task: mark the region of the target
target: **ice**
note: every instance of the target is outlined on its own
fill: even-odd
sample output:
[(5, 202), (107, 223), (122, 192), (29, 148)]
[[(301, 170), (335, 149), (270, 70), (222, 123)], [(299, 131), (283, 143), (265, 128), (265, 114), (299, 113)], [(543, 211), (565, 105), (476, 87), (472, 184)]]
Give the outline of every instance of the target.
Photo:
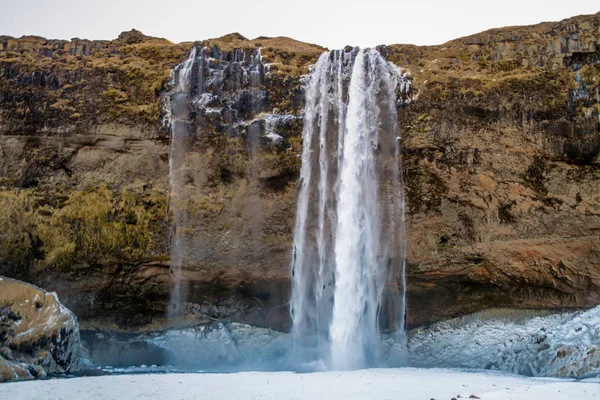
[(409, 360), (413, 366), (433, 367), (486, 368), (533, 376), (588, 376), (600, 373), (600, 306), (587, 311), (535, 317), (527, 317), (503, 314), (489, 317), (483, 314), (437, 324), (429, 328), (417, 331), (409, 340)]
[(262, 116), (265, 122), (265, 137), (269, 139), (272, 143), (277, 144), (281, 143), (285, 139), (281, 135), (277, 133), (279, 127), (292, 122), (298, 118), (294, 115), (290, 115), (274, 113), (270, 113)]
[(255, 369), (266, 370), (281, 369), (287, 361), (285, 356), (289, 347), (289, 336), (283, 333), (264, 328), (259, 328), (237, 323), (216, 323), (214, 324), (185, 329), (171, 330), (162, 335), (148, 340), (153, 344), (166, 350), (169, 356), (169, 364), (178, 367), (184, 367), (205, 370), (242, 370)]
[[(551, 377), (591, 377), (600, 375), (600, 306), (589, 311), (539, 316), (539, 312), (511, 310), (492, 310), (440, 323), (411, 332), (408, 341), (408, 348), (397, 344), (397, 340), (387, 334), (382, 335), (382, 366), (399, 366), (406, 358), (411, 367), (489, 369), (530, 376)], [(301, 360), (290, 350), (291, 338), (289, 334), (237, 323), (217, 323), (200, 327), (169, 331), (147, 340), (166, 350), (170, 356), (169, 365), (173, 367), (209, 371), (275, 370), (288, 369), (300, 371), (322, 371), (331, 368), (329, 360), (324, 357)]]

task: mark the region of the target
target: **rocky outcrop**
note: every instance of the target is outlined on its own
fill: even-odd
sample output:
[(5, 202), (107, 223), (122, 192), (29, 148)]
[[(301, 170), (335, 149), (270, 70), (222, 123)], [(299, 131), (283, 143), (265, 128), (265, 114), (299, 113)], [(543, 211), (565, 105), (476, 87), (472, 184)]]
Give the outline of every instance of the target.
[[(599, 35), (600, 13), (537, 26), (496, 29), (436, 46), (391, 45), (378, 48), (387, 58), (411, 73), (414, 99), (399, 106), (408, 230), (408, 324), (414, 326), (491, 307), (578, 308), (600, 304), (600, 160)], [(193, 43), (174, 44), (133, 31), (107, 42), (53, 41), (35, 37), (0, 38), (0, 204), (0, 272), (56, 291), (85, 327), (135, 331), (162, 328), (171, 285), (169, 258), (171, 208), (168, 203), (169, 131), (163, 126), (164, 100), (173, 67), (184, 60)], [(289, 325), (290, 257), (301, 141), (302, 77), (324, 49), (285, 38), (247, 38), (234, 34), (198, 43), (215, 51), (224, 62), (237, 51), (250, 52), (259, 47), (268, 70), (261, 88), (266, 94), (262, 106), (236, 119), (226, 112), (208, 115), (203, 132), (194, 137), (191, 172), (184, 182), (192, 200), (185, 207), (198, 223), (189, 233), (193, 260), (184, 266), (183, 281), (188, 293), (188, 313), (196, 323), (225, 319), (284, 329)], [(257, 128), (264, 140), (252, 147), (248, 127)], [(280, 137), (276, 144), (264, 138), (268, 131)], [(280, 116), (276, 125), (266, 115)]]
[(0, 382), (18, 380), (41, 378), (54, 373), (74, 372), (81, 368), (82, 360), (82, 351), (77, 320), (75, 316), (59, 302), (56, 293), (50, 293), (31, 285), (11, 279), (0, 277)]

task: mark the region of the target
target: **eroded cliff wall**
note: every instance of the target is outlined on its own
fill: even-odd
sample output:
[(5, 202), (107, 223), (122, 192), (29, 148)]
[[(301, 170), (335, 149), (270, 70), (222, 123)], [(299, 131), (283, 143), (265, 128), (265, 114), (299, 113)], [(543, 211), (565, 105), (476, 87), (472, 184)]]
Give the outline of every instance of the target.
[(405, 159), (404, 171), (409, 211), (409, 309), (414, 323), (426, 322), (442, 308), (445, 314), (461, 313), (492, 305), (539, 308), (554, 307), (587, 307), (600, 302), (599, 174), (600, 48), (599, 14), (534, 26), (496, 29), (434, 47), (421, 48), (398, 45), (387, 48), (391, 60), (410, 69), (419, 92), (419, 98), (401, 113)]
[[(586, 307), (600, 303), (600, 133), (598, 113), (600, 106), (600, 14), (533, 26), (497, 29), (437, 46), (391, 45), (379, 49), (389, 59), (412, 73), (414, 101), (399, 109), (408, 221), (408, 317), (411, 326), (493, 306), (540, 308)], [(0, 274), (26, 280), (58, 293), (63, 302), (80, 317), (82, 327), (125, 329), (162, 328), (172, 280), (169, 273), (169, 130), (164, 124), (164, 100), (172, 68), (183, 60), (193, 43), (176, 44), (130, 31), (113, 41), (61, 41), (32, 37), (0, 39)], [(201, 224), (189, 235), (195, 238), (195, 262), (185, 266), (184, 283), (191, 293), (189, 312), (196, 320), (231, 319), (284, 329), (288, 327), (289, 272), (301, 141), (302, 77), (324, 49), (285, 38), (258, 38), (252, 41), (235, 34), (203, 43), (224, 61), (235, 47), (244, 51), (260, 47), (269, 70), (264, 83), (266, 99), (260, 109), (246, 114), (242, 106), (209, 118), (195, 141), (197, 170), (185, 183), (191, 194), (188, 209)], [(284, 139), (276, 145), (265, 140), (253, 151), (243, 126), (260, 122), (262, 112), (292, 116), (276, 133)]]

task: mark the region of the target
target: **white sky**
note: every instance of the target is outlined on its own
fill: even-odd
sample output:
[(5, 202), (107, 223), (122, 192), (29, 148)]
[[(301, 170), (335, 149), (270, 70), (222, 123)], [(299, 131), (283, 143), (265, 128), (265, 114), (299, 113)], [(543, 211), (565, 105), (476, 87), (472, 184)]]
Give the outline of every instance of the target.
[(25, 34), (33, 34), (50, 38), (69, 39), (75, 37), (91, 39), (114, 39), (122, 31), (135, 28), (149, 35), (163, 37), (175, 42), (201, 40), (238, 32), (249, 38), (260, 36), (286, 36), (332, 48), (340, 48), (346, 45), (373, 46), (380, 44), (409, 43), (422, 45), (435, 44), (496, 27), (533, 24), (544, 21), (554, 21), (581, 14), (590, 14), (600, 11), (600, 0), (502, 0), (493, 2), (482, 0), (414, 0), (408, 1), (362, 0), (305, 0), (292, 2), (268, 0), (243, 1), (239, 0), (180, 0), (176, 1), (156, 0), (106, 0), (100, 1), (78, 0), (0, 0), (0, 33), (18, 37)]

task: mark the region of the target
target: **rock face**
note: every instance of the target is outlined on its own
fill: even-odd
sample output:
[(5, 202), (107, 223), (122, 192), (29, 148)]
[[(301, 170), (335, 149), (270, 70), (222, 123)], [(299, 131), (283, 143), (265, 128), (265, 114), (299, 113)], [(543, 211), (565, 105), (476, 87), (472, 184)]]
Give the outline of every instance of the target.
[(75, 372), (81, 367), (82, 348), (80, 341), (78, 324), (74, 315), (59, 302), (56, 293), (50, 293), (31, 285), (11, 279), (0, 277), (0, 382), (44, 377), (49, 373)]
[(599, 14), (529, 27), (498, 29), (433, 47), (391, 46), (385, 50), (391, 60), (412, 70), (419, 97), (402, 114), (405, 160), (404, 172), (409, 208), (409, 314), (413, 325), (425, 323), (442, 308), (447, 316), (494, 306), (543, 308), (588, 307), (599, 303), (600, 265), (600, 217), (599, 98), (600, 70)]
[[(391, 45), (378, 48), (388, 59), (412, 73), (413, 100), (399, 109), (408, 228), (408, 325), (415, 326), (491, 307), (562, 308), (590, 307), (600, 303), (600, 46), (600, 13), (537, 26), (496, 29), (436, 46)], [(193, 43), (174, 44), (132, 30), (113, 41), (54, 41), (36, 37), (0, 37), (0, 214), (0, 272), (56, 291), (85, 327), (135, 331), (162, 328), (172, 282), (170, 277), (169, 130), (163, 123), (171, 69), (184, 60)], [(185, 205), (197, 224), (189, 233), (194, 240), (194, 261), (183, 266), (182, 278), (188, 294), (188, 314), (197, 321), (224, 319), (283, 329), (289, 328), (290, 262), (301, 139), (303, 98), (302, 77), (324, 49), (285, 38), (259, 38), (252, 40), (233, 34), (199, 43), (228, 61), (236, 53), (261, 50), (267, 70), (261, 89), (266, 94), (260, 109), (235, 116), (225, 108), (200, 116), (206, 123), (193, 140), (194, 172), (184, 182), (194, 200)], [(247, 127), (256, 124), (261, 136), (277, 135), (252, 147)], [(228, 88), (237, 100), (243, 88)], [(279, 115), (276, 125), (267, 115)]]
[[(185, 58), (192, 43), (176, 45), (150, 37), (129, 45), (120, 39), (109, 43), (96, 43), (91, 56), (67, 53), (62, 43), (24, 37), (18, 40), (6, 39), (1, 64), (3, 69), (2, 90), (0, 150), (0, 202), (7, 212), (0, 214), (0, 226), (7, 226), (8, 233), (1, 238), (0, 269), (8, 275), (25, 279), (55, 291), (86, 325), (124, 329), (161, 328), (172, 284), (169, 268), (171, 211), (167, 209), (169, 190), (169, 127), (162, 122), (171, 69)], [(198, 227), (189, 231), (195, 263), (185, 266), (184, 284), (188, 286), (191, 313), (201, 318), (229, 318), (282, 327), (288, 319), (285, 303), (289, 295), (289, 255), (295, 206), (295, 181), (299, 167), (301, 120), (295, 117), (303, 109), (300, 77), (324, 49), (285, 38), (246, 40), (237, 34), (198, 44), (211, 49), (211, 56), (225, 63), (237, 54), (249, 54), (259, 47), (271, 73), (260, 83), (267, 96), (256, 111), (240, 100), (245, 87), (225, 90), (223, 113), (198, 116), (204, 123), (192, 146), (191, 170), (185, 181), (190, 201), (185, 206)], [(248, 128), (256, 125), (261, 130), (260, 146), (249, 146)], [(67, 101), (71, 108), (59, 116), (50, 105)], [(253, 122), (257, 113), (270, 110), (272, 115)], [(267, 129), (278, 140), (263, 140)], [(20, 41), (33, 42), (31, 53)]]

